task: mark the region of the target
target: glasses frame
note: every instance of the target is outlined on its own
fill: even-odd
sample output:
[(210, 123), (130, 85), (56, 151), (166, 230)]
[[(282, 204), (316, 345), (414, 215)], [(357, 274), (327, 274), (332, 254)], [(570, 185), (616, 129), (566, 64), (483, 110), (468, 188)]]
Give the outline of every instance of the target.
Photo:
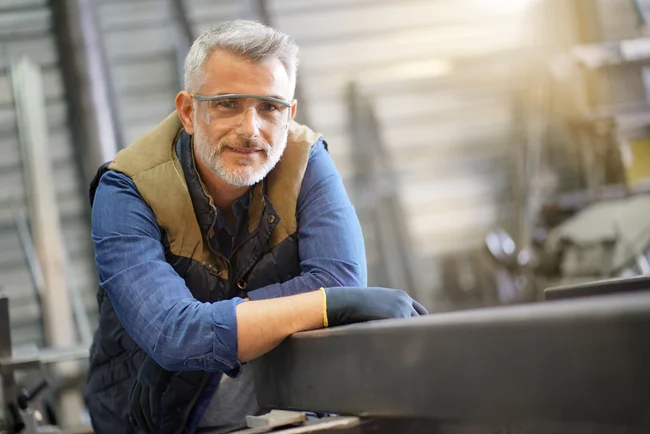
[(192, 93), (188, 94), (193, 98), (199, 101), (218, 101), (228, 99), (239, 99), (252, 98), (259, 99), (264, 101), (277, 103), (289, 108), (292, 106), (292, 102), (272, 97), (265, 96), (252, 94), (225, 94), (213, 96), (208, 96)]
[[(212, 96), (208, 96), (194, 93), (189, 93), (190, 97), (198, 101), (219, 101), (229, 99), (240, 99), (253, 98), (258, 99), (264, 101), (271, 102), (279, 104), (288, 108), (292, 107), (292, 102), (272, 97), (253, 94), (224, 94)], [(288, 111), (288, 120), (291, 116), (291, 109)]]

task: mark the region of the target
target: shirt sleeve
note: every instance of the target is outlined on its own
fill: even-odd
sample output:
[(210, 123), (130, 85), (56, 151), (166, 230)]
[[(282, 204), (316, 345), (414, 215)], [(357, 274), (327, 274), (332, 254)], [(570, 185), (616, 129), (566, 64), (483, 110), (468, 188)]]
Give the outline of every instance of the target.
[(324, 145), (322, 140), (313, 147), (303, 180), (297, 206), (298, 238), (301, 275), (282, 283), (269, 285), (249, 292), (248, 296), (252, 300), (280, 297), (316, 290), (322, 287), (346, 286), (365, 287), (367, 283), (367, 271), (364, 241), (360, 224), (355, 210), (349, 199), (341, 177)]
[(231, 376), (237, 376), (241, 367), (237, 359), (237, 334), (236, 305), (244, 300), (240, 298), (212, 303), (203, 303), (195, 300), (184, 281), (166, 261), (161, 240), (161, 231), (153, 212), (140, 195), (131, 179), (122, 174), (110, 171), (103, 175), (96, 191), (92, 211), (92, 238), (101, 287), (106, 291), (121, 322), (134, 341), (163, 367), (171, 371), (195, 370), (222, 371)]

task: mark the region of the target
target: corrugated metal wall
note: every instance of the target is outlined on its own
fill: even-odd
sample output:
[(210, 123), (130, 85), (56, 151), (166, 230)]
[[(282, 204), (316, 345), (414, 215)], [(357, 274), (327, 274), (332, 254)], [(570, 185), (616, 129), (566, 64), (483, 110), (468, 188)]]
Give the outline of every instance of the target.
[(35, 291), (14, 221), (14, 209), (21, 213), (26, 213), (26, 197), (22, 166), (22, 158), (15, 115), (11, 81), (8, 73), (9, 59), (22, 56), (29, 57), (41, 66), (43, 74), (50, 147), (58, 202), (61, 213), (62, 228), (75, 282), (83, 293), (91, 317), (96, 310), (95, 301), (96, 275), (91, 244), (89, 238), (89, 227), (85, 203), (86, 197), (79, 183), (79, 177), (69, 131), (64, 91), (52, 27), (50, 9), (46, 0), (0, 0), (0, 186), (0, 290), (10, 297), (12, 336), (15, 346), (30, 344), (43, 345), (43, 333), (40, 321), (41, 313), (35, 297)]
[(173, 100), (177, 86), (173, 37), (166, 7), (163, 1), (98, 1), (98, 15), (103, 33), (110, 74), (114, 88), (122, 142), (127, 144), (145, 132), (173, 110)]

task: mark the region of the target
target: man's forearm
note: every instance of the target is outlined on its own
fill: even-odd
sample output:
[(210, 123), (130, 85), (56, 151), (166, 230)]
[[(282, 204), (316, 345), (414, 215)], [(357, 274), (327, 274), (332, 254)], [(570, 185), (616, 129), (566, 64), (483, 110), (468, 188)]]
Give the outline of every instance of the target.
[(238, 360), (243, 363), (259, 357), (274, 348), (290, 335), (297, 332), (322, 328), (324, 324), (324, 303), (323, 294), (320, 290), (292, 296), (266, 300), (251, 301), (238, 304), (236, 308), (238, 348)]
[(320, 268), (312, 267), (307, 271), (305, 271), (306, 266), (302, 264), (303, 273), (300, 275), (281, 283), (274, 283), (248, 292), (248, 297), (252, 300), (258, 300), (285, 297), (310, 292), (322, 287), (337, 287), (342, 286), (365, 287), (367, 283), (365, 276), (365, 268), (360, 268), (357, 264), (331, 259), (327, 259), (323, 261), (327, 264)]

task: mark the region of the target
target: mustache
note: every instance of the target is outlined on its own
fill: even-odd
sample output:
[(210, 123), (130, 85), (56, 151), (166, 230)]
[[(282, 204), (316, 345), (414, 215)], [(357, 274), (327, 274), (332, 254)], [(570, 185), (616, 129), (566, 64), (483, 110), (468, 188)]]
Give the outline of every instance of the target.
[(237, 138), (220, 139), (218, 146), (219, 150), (221, 150), (225, 147), (249, 149), (259, 149), (267, 153), (271, 151), (271, 147), (265, 140), (256, 137), (252, 138), (236, 137)]

